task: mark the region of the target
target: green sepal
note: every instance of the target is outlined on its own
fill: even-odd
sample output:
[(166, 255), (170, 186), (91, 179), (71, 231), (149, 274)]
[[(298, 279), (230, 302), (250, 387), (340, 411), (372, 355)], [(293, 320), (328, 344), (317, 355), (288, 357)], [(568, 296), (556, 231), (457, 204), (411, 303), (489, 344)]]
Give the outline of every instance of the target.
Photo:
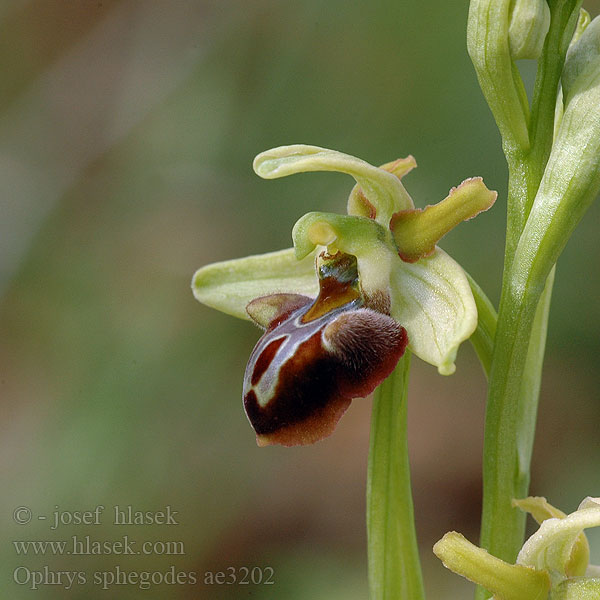
[(294, 249), (290, 249), (215, 263), (200, 268), (194, 275), (192, 281), (192, 290), (197, 300), (206, 305), (239, 318), (251, 320), (245, 308), (254, 299), (272, 294), (283, 293), (301, 294), (315, 298), (318, 293), (318, 280), (316, 276), (314, 255), (309, 254), (301, 260), (297, 260)]
[[(548, 519), (553, 518), (564, 519), (567, 515), (547, 502), (546, 498), (542, 497), (528, 497), (521, 500), (513, 500), (513, 505), (530, 514), (540, 524)], [(577, 576), (584, 575), (588, 565), (590, 553), (589, 544), (585, 535), (582, 530), (573, 543), (569, 560), (564, 567), (564, 573), (569, 576)]]
[(377, 168), (358, 158), (339, 152), (315, 146), (297, 144), (278, 147), (259, 154), (255, 159), (253, 165), (255, 172), (261, 177), (267, 179), (277, 178), (303, 172), (328, 171), (345, 173), (352, 176), (360, 186), (365, 197), (376, 210), (376, 220), (383, 225), (387, 225), (393, 213), (402, 210), (406, 210), (414, 207), (412, 200), (397, 176), (381, 168)]

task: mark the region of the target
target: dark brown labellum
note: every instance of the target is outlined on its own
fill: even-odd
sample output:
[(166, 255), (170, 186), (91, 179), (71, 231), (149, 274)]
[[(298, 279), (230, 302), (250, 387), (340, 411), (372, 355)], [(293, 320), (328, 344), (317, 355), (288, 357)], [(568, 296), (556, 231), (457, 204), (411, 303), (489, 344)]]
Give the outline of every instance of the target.
[(327, 273), (321, 280), (321, 293), (315, 301), (300, 296), (279, 294), (254, 301), (253, 311), (260, 312), (260, 302), (264, 301), (272, 316), (272, 324), (252, 351), (245, 373), (243, 395), (246, 413), (256, 433), (258, 445), (279, 444), (288, 446), (313, 443), (329, 435), (354, 397), (364, 397), (389, 375), (404, 352), (408, 341), (405, 329), (387, 315), (362, 306), (362, 300), (352, 280), (344, 281)]

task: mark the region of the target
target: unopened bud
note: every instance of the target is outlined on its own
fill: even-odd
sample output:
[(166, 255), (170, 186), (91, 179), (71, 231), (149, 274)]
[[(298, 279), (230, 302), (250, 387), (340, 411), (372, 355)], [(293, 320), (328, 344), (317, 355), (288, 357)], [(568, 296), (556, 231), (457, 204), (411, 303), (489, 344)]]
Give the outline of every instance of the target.
[(598, 65), (597, 57), (600, 57), (600, 17), (596, 17), (583, 31), (577, 41), (571, 45), (568, 51), (562, 75), (562, 85), (566, 104), (570, 99), (570, 94), (576, 81), (589, 69), (597, 68), (592, 65)]
[(516, 0), (511, 10), (508, 37), (511, 57), (515, 60), (522, 59), (537, 59), (542, 52), (544, 41), (550, 25), (550, 10), (546, 0)]

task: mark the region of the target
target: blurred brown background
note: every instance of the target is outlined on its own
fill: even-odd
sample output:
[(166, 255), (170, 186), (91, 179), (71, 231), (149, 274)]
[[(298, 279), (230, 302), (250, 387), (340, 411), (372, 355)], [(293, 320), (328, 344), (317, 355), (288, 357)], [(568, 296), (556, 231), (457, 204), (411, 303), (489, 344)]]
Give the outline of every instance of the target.
[[(8, 599), (144, 598), (363, 599), (367, 597), (364, 503), (370, 400), (355, 401), (333, 437), (310, 448), (257, 448), (239, 399), (245, 361), (260, 332), (253, 327), (195, 303), (188, 286), (194, 270), (207, 262), (287, 247), (293, 222), (308, 210), (342, 211), (353, 181), (338, 174), (311, 174), (266, 183), (253, 174), (250, 163), (257, 152), (284, 143), (309, 143), (338, 149), (378, 164), (412, 153), (420, 166), (404, 181), (419, 207), (435, 202), (466, 177), (480, 175), (501, 194), (494, 209), (449, 234), (441, 245), (465, 266), (497, 303), (502, 262), (506, 171), (495, 126), (478, 88), (464, 45), (468, 2), (213, 0), (21, 0), (0, 5), (0, 367), (2, 490), (1, 588)], [(600, 318), (597, 226), (600, 208), (596, 202), (558, 263), (531, 490), (570, 512), (585, 495), (600, 495)], [(475, 542), (478, 534), (485, 382), (471, 347), (463, 345), (456, 374), (445, 379), (415, 358), (411, 379), (409, 427), (417, 523), (429, 596), (449, 599), (471, 597), (470, 585), (444, 570), (430, 549), (446, 530), (459, 529)], [(116, 541), (126, 534), (134, 540), (183, 541), (185, 550), (180, 555), (18, 556), (12, 540), (62, 540), (74, 535)], [(127, 572), (196, 572), (197, 585), (119, 585), (104, 591), (92, 581), (93, 572), (112, 571), (118, 566)], [(114, 527), (110, 517), (114, 504), (145, 511), (177, 510), (179, 525)], [(205, 573), (243, 567), (273, 567), (275, 585), (205, 585)], [(100, 525), (49, 528), (53, 510), (90, 511), (100, 504), (107, 507)], [(34, 591), (26, 573), (49, 571), (85, 571), (86, 585), (42, 585)], [(21, 505), (32, 509), (31, 523), (14, 523), (13, 510)], [(600, 535), (591, 536), (595, 561), (600, 564)], [(534, 75), (531, 64), (520, 65), (529, 86)], [(600, 2), (588, 1), (585, 6), (596, 15)]]

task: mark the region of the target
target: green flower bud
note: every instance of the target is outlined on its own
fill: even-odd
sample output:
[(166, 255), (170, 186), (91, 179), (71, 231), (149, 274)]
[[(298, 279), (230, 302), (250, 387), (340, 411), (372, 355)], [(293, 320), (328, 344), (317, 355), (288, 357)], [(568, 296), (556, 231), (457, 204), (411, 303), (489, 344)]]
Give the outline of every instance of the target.
[(591, 60), (590, 64), (577, 76), (569, 91), (561, 123), (539, 188), (528, 219), (515, 253), (514, 264), (519, 266), (519, 280), (515, 282), (515, 287), (523, 289), (543, 286), (548, 273), (558, 258), (571, 234), (600, 190), (600, 55)]
[(542, 52), (544, 41), (550, 25), (550, 10), (546, 0), (516, 0), (510, 11), (510, 22), (508, 32), (510, 53), (513, 60), (524, 59), (537, 59)]
[(578, 79), (584, 76), (588, 69), (597, 69), (598, 61), (597, 60), (600, 56), (600, 17), (596, 17), (583, 31), (577, 41), (571, 45), (568, 51), (562, 75), (562, 85), (565, 98), (565, 105), (570, 99), (571, 93)]
[(524, 86), (514, 62), (509, 42), (509, 36), (511, 0), (471, 0), (470, 4), (467, 31), (467, 48), (477, 74), (480, 86), (495, 119), (502, 137), (505, 148), (529, 150), (528, 118), (529, 108)]

